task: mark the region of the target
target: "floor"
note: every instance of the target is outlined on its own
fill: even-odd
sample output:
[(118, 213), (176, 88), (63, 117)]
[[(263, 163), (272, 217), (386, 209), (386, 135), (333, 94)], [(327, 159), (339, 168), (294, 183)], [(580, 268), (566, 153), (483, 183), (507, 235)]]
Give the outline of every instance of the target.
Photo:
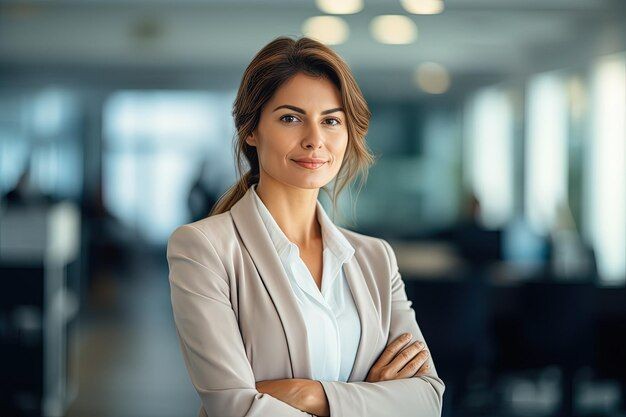
[(189, 380), (180, 351), (171, 312), (167, 274), (167, 265), (164, 260), (147, 254), (129, 267), (127, 272), (113, 278), (105, 279), (100, 275), (94, 302), (81, 322), (79, 327), (78, 392), (67, 413), (69, 417), (149, 417), (197, 416), (200, 405), (199, 399)]

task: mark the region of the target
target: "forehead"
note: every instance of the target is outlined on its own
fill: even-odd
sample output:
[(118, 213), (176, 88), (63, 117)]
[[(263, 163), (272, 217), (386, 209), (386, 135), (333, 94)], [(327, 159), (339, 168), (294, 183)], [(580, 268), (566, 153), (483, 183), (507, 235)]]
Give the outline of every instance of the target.
[(339, 91), (332, 81), (324, 77), (313, 77), (300, 73), (298, 73), (283, 84), (275, 93), (269, 103), (278, 105), (289, 104), (305, 108), (313, 108), (320, 107), (320, 110), (325, 110), (332, 107), (337, 107), (341, 106), (341, 97)]

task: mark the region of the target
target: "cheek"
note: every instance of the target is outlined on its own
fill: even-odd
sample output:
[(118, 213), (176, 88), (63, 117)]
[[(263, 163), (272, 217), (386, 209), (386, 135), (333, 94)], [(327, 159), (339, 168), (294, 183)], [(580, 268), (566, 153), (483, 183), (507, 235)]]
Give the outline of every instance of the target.
[(348, 142), (348, 140), (347, 135), (343, 137), (334, 142), (333, 147), (330, 149), (333, 154), (337, 160), (341, 161), (347, 150)]
[(293, 154), (293, 147), (287, 138), (281, 142), (281, 138), (275, 136), (265, 142), (262, 152), (260, 156), (262, 166), (266, 171), (277, 175), (287, 169), (290, 163), (289, 156)]

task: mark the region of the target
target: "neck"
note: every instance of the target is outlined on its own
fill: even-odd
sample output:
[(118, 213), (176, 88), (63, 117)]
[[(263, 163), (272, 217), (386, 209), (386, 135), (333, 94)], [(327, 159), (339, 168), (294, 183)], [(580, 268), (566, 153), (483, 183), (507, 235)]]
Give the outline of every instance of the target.
[(289, 240), (298, 245), (301, 249), (305, 249), (321, 239), (321, 227), (318, 221), (316, 212), (319, 189), (306, 189), (290, 186), (271, 180), (264, 180), (262, 177), (256, 187), (256, 192), (278, 225)]

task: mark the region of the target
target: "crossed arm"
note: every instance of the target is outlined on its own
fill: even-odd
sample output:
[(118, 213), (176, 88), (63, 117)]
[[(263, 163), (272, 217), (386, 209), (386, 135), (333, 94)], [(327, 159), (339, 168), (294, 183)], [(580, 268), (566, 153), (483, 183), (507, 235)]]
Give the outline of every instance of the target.
[[(292, 417), (303, 417), (312, 415), (338, 417), (395, 415), (400, 416), (440, 416), (444, 384), (437, 375), (432, 359), (428, 359), (431, 372), (427, 375), (410, 378), (376, 382), (315, 381), (303, 379), (294, 379), (256, 382), (251, 366), (247, 358), (236, 318), (229, 300), (229, 288), (226, 272), (213, 246), (203, 233), (191, 225), (185, 225), (176, 229), (168, 241), (167, 255), (170, 271), (169, 277), (173, 312), (181, 350), (192, 382), (200, 397), (202, 405), (210, 416), (219, 415), (255, 417), (269, 415)], [(417, 340), (424, 340), (415, 319), (415, 314), (406, 295), (393, 252), (386, 241), (381, 240), (388, 258), (392, 279), (392, 306), (389, 341), (406, 332), (412, 333)]]
[(259, 381), (255, 384), (258, 391), (268, 394), (302, 411), (321, 417), (326, 417), (330, 416), (329, 404), (322, 385), (320, 381), (305, 379), (282, 379), (278, 380)]
[[(303, 379), (287, 379), (259, 382), (256, 387), (260, 392), (265, 392), (304, 411), (319, 416), (351, 416), (366, 415), (370, 416), (385, 415), (393, 411), (394, 415), (429, 415), (437, 416), (441, 415), (442, 398), (445, 386), (437, 374), (430, 355), (424, 363), (424, 368), (413, 378), (422, 378), (422, 381), (413, 381), (406, 377), (381, 381), (376, 377), (377, 382), (351, 382), (315, 381)], [(392, 249), (387, 242), (381, 239), (387, 255), (392, 275), (392, 309), (389, 340), (394, 340), (387, 348), (370, 372), (381, 364), (388, 364), (406, 344), (399, 337), (406, 329), (426, 345), (415, 319), (415, 314), (408, 299), (399, 273), (396, 259)], [(301, 397), (295, 398), (291, 395), (294, 391), (299, 392)], [(424, 380), (433, 387), (431, 391), (424, 385)], [(406, 372), (402, 370), (399, 374)]]

